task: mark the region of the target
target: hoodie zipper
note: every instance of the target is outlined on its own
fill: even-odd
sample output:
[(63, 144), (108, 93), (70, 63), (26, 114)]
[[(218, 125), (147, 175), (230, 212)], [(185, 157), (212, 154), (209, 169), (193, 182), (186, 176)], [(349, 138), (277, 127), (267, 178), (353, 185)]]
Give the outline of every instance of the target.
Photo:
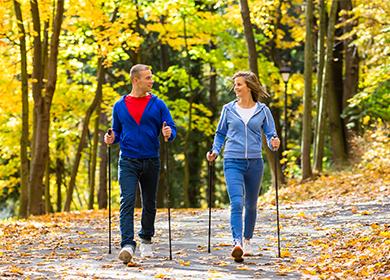
[(247, 141), (247, 124), (244, 123), (245, 127), (245, 158), (246, 160), (248, 156), (247, 154), (247, 150), (248, 146)]
[(247, 151), (248, 147), (247, 141), (248, 143), (247, 138), (247, 125), (242, 119), (238, 113), (237, 115), (235, 111), (232, 111), (232, 112), (237, 118), (241, 120), (244, 125), (245, 129), (245, 154), (244, 152), (245, 156), (245, 159), (247, 159), (247, 153), (248, 155)]

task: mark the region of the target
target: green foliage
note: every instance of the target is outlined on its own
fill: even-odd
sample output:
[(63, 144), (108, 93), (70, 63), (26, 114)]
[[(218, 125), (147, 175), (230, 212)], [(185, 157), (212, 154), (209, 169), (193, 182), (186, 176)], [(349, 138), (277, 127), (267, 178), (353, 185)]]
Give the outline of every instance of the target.
[(345, 110), (342, 116), (347, 117), (351, 121), (347, 124), (349, 128), (353, 128), (357, 125), (364, 127), (371, 125), (373, 125), (378, 122), (381, 123), (385, 123), (390, 121), (390, 80), (388, 80), (379, 85), (377, 89), (373, 92), (371, 94), (367, 92), (360, 92), (353, 97), (349, 102), (348, 106)]
[[(188, 121), (188, 116), (187, 114), (189, 109), (191, 96), (195, 94), (201, 90), (201, 86), (198, 80), (197, 80), (191, 76), (189, 77), (185, 69), (175, 66), (171, 66), (167, 71), (163, 72), (161, 71), (156, 73), (155, 80), (158, 85), (158, 87), (155, 94), (161, 98), (166, 102), (177, 125), (186, 128)], [(207, 136), (211, 136), (214, 132), (212, 124), (210, 122), (210, 118), (212, 114), (209, 108), (202, 104), (194, 103), (192, 105), (192, 117), (193, 121), (192, 128), (197, 130)], [(193, 92), (191, 92), (188, 85), (190, 77), (191, 81), (191, 85)], [(171, 96), (171, 93), (177, 91), (180, 93), (175, 96)]]
[[(106, 70), (103, 92), (102, 111), (109, 117), (105, 128), (110, 126), (112, 106), (117, 99), (131, 90), (128, 72), (133, 63), (143, 63), (152, 65), (155, 76), (154, 93), (164, 100), (170, 109), (178, 127), (178, 139), (172, 144), (173, 163), (172, 191), (177, 196), (173, 198), (176, 207), (180, 205), (181, 186), (183, 181), (184, 155), (183, 146), (186, 134), (190, 136), (189, 150), (202, 160), (215, 130), (221, 106), (236, 97), (231, 93), (232, 83), (231, 77), (237, 70), (248, 70), (248, 56), (240, 10), (239, 1), (150, 0), (88, 1), (73, 0), (65, 4), (66, 11), (60, 41), (57, 85), (51, 110), (50, 147), (51, 186), (55, 186), (55, 161), (58, 157), (65, 162), (64, 184), (68, 183), (82, 125), (81, 121), (95, 94), (97, 83), (96, 79), (98, 60), (103, 59)], [(287, 94), (289, 133), (289, 150), (284, 154), (285, 174), (291, 178), (300, 176), (300, 147), (303, 87), (303, 69), (304, 17), (302, 0), (287, 1), (249, 0), (251, 16), (258, 55), (259, 78), (271, 95), (270, 106), (280, 112), (284, 102), (284, 86), (278, 69), (282, 62), (291, 61), (293, 71), (288, 84)], [(369, 3), (358, 0), (344, 25), (355, 24), (351, 32), (338, 39), (352, 39), (351, 43), (357, 47), (360, 59), (358, 94), (351, 99), (343, 115), (351, 120), (350, 127), (356, 125), (363, 129), (381, 123), (389, 122), (389, 94), (390, 90), (389, 61), (389, 1), (374, 0)], [(0, 191), (2, 198), (17, 197), (19, 192), (19, 146), (21, 122), (19, 35), (11, 1), (5, 1), (0, 7), (0, 63), (5, 70), (0, 77)], [(89, 134), (80, 167), (73, 207), (79, 209), (86, 205), (91, 142), (93, 130), (93, 119), (89, 126)], [(31, 74), (31, 65), (33, 54), (32, 42), (33, 36), (29, 1), (20, 1), (27, 37), (28, 74)], [(227, 201), (221, 162), (217, 166), (216, 205), (224, 205)], [(52, 23), (53, 10), (52, 1), (39, 1), (42, 24), (45, 19)], [(206, 176), (204, 163), (194, 181), (199, 182), (201, 204), (205, 205)], [(210, 110), (210, 76), (217, 74), (217, 100), (216, 109)], [(267, 188), (272, 180), (266, 163), (263, 187)], [(114, 177), (114, 204), (118, 205), (118, 186)], [(324, 166), (329, 167), (331, 152), (327, 145)], [(32, 98), (30, 94), (30, 128), (32, 128)], [(189, 110), (191, 104), (192, 108), (191, 132), (189, 130)], [(29, 79), (29, 89), (34, 81)], [(163, 46), (166, 52), (163, 58)]]
[(296, 178), (301, 176), (300, 161), (301, 152), (301, 148), (299, 144), (297, 143), (289, 143), (288, 146), (288, 150), (284, 151), (282, 155), (283, 157), (280, 162), (282, 164), (284, 171), (285, 176), (288, 178)]
[(351, 121), (349, 127), (364, 127), (377, 121), (382, 122), (388, 122), (390, 117), (389, 108), (390, 55), (390, 49), (387, 47), (390, 41), (390, 31), (388, 23), (390, 16), (390, 5), (389, 1), (372, 0), (368, 3), (364, 1), (359, 1), (350, 13), (342, 11), (342, 15), (350, 16), (348, 20), (343, 25), (356, 24), (351, 32), (345, 34), (341, 39), (354, 39), (351, 43), (357, 47), (361, 60), (360, 67), (359, 92), (349, 101), (349, 105), (343, 113), (344, 117), (349, 117)]

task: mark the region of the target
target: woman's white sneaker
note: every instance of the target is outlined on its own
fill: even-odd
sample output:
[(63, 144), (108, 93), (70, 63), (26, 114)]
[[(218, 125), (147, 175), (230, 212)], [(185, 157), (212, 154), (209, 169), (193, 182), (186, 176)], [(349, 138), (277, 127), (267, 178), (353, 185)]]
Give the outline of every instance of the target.
[(147, 258), (152, 257), (154, 256), (152, 247), (152, 243), (150, 241), (146, 241), (142, 240), (140, 246), (140, 254), (142, 258)]
[(243, 246), (244, 256), (252, 256), (253, 254), (253, 249), (252, 247), (249, 239), (244, 239)]

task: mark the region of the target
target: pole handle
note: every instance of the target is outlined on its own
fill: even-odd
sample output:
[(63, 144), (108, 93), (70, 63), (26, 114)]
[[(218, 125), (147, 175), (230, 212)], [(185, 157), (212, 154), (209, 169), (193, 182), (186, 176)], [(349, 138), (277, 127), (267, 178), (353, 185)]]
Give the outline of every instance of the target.
[[(167, 125), (166, 121), (164, 121), (163, 123), (163, 127), (164, 129)], [(167, 142), (168, 142), (168, 137), (165, 137), (164, 135), (164, 141)]]
[[(113, 132), (112, 128), (108, 128), (106, 133), (110, 136), (114, 133)], [(110, 149), (111, 144), (106, 144)]]

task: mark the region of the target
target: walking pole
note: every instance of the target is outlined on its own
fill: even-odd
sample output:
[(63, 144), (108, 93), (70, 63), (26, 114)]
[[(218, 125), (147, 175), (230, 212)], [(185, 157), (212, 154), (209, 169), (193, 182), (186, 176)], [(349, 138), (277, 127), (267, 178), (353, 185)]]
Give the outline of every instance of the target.
[[(111, 145), (108, 145), (108, 152), (107, 150), (108, 156), (108, 193), (109, 199), (108, 197), (109, 215), (109, 247), (108, 254), (111, 254)], [(110, 135), (112, 134), (112, 130), (110, 129), (108, 129), (107, 134)]]
[[(165, 138), (164, 136), (165, 154), (165, 169), (166, 175), (165, 173), (167, 186), (167, 198), (168, 218), (168, 224), (169, 244), (169, 259), (172, 260), (172, 253), (171, 234), (171, 222), (170, 203), (170, 191), (169, 178), (168, 161), (169, 163), (168, 157), (169, 153), (168, 152), (168, 138)], [(166, 122), (164, 120), (163, 127), (167, 126), (166, 125)]]
[(208, 162), (209, 177), (208, 196), (209, 215), (209, 219), (208, 236), (208, 253), (212, 252), (211, 251), (210, 246), (211, 248), (211, 219), (212, 195), (212, 190), (214, 182), (213, 178), (214, 172), (214, 161)]
[(275, 188), (276, 202), (277, 220), (277, 226), (278, 244), (278, 258), (282, 257), (281, 256), (280, 249), (280, 231), (279, 216), (279, 212), (278, 193), (278, 174), (277, 170), (278, 154), (276, 150), (274, 151), (275, 157)]

